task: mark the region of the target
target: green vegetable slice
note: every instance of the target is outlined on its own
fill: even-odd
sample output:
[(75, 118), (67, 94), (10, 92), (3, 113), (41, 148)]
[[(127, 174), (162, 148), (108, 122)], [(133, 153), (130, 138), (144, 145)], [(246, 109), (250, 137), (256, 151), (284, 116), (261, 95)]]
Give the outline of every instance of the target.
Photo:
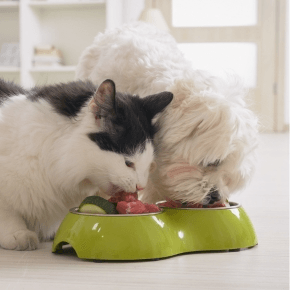
[(103, 198), (98, 196), (90, 196), (86, 198), (85, 198), (79, 207), (79, 212), (84, 213), (103, 214), (117, 214), (116, 208), (114, 204)]

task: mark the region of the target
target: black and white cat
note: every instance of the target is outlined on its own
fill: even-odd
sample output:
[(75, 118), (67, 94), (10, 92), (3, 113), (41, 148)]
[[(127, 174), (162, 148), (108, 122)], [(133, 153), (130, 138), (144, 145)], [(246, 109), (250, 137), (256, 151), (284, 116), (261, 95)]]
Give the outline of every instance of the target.
[(150, 170), (154, 164), (153, 159), (154, 151), (152, 140), (156, 129), (151, 120), (170, 103), (173, 97), (172, 93), (166, 92), (141, 98), (116, 92), (114, 81), (106, 80), (97, 89), (92, 83), (80, 81), (32, 89), (27, 91), (17, 85), (0, 80), (0, 246), (7, 249), (24, 250), (36, 249), (39, 242), (51, 238), (70, 207), (76, 206), (87, 196), (102, 192), (111, 195), (120, 190), (131, 192), (145, 188)]

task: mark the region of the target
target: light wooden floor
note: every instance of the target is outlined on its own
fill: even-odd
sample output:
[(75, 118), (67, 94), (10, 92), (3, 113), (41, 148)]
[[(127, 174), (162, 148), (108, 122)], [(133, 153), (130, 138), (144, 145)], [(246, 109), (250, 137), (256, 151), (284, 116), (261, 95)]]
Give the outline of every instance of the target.
[(288, 182), (289, 178), (288, 161), (288, 134), (262, 134), (261, 139), (261, 144), (259, 152), (259, 162), (256, 174), (250, 186), (240, 196), (234, 196), (231, 200), (242, 202), (244, 208), (251, 218), (256, 230), (260, 244), (252, 249), (240, 252), (191, 254), (158, 261), (126, 263), (99, 263), (83, 261), (72, 254), (66, 255), (56, 255), (51, 253), (51, 243), (44, 243), (39, 250), (28, 252), (19, 252), (0, 249), (0, 290), (25, 289), (58, 289), (64, 290), (69, 289), (127, 289), (167, 289), (196, 289), (200, 290), (221, 289), (245, 289), (280, 290), (289, 288), (289, 197)]

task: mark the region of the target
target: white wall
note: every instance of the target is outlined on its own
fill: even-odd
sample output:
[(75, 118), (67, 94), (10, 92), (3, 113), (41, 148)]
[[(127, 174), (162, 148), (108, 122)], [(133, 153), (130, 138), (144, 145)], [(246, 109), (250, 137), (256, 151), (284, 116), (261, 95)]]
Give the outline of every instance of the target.
[(124, 23), (125, 23), (138, 20), (139, 17), (141, 13), (144, 8), (145, 4), (145, 0), (123, 0), (124, 9), (123, 14), (123, 19)]
[(285, 104), (284, 102), (285, 108), (285, 124), (288, 125), (289, 125), (289, 85), (290, 81), (289, 70), (289, 52), (290, 46), (289, 48), (290, 30), (290, 20), (289, 22), (290, 8), (289, 1), (287, 1), (287, 14), (286, 19), (287, 23), (286, 28), (286, 47), (285, 45), (286, 53), (286, 62), (285, 81)]
[(120, 26), (121, 24), (130, 22), (138, 20), (139, 17), (143, 9), (145, 4), (145, 0), (107, 0), (106, 3), (106, 9), (107, 17), (106, 28), (112, 28)]

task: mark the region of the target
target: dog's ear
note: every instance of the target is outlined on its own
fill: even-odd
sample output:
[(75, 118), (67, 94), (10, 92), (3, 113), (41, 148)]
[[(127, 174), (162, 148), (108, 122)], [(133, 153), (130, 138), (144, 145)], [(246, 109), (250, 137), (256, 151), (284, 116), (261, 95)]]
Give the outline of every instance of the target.
[(143, 105), (148, 117), (152, 119), (157, 114), (161, 112), (169, 105), (173, 98), (173, 94), (170, 92), (165, 91), (158, 94), (151, 95), (144, 98), (143, 101)]
[(101, 84), (98, 88), (89, 104), (89, 110), (94, 114), (96, 119), (100, 119), (109, 115), (111, 116), (111, 117), (116, 115), (115, 100), (116, 91), (115, 88), (115, 84), (112, 80), (108, 79), (101, 83)]

